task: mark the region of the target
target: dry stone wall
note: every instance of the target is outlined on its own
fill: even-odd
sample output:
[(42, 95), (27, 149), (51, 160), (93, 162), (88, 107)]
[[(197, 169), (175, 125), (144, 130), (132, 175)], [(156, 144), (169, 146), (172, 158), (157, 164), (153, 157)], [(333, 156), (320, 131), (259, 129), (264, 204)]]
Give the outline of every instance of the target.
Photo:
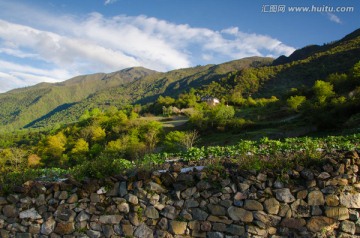
[(139, 172), (133, 176), (126, 177), (120, 176), (102, 181), (88, 181), (81, 184), (71, 180), (61, 183), (50, 183), (28, 182), (15, 194), (0, 198), (0, 238), (15, 237), (19, 238), (44, 237), (56, 238), (85, 237), (95, 238), (102, 237), (207, 237), (211, 238), (238, 237), (360, 237), (360, 185), (358, 176), (359, 156), (354, 152), (337, 159), (331, 159), (323, 166), (304, 168), (300, 166), (280, 176), (271, 171), (256, 172), (252, 171), (241, 171), (230, 168), (223, 171), (192, 171), (185, 173), (180, 173), (181, 164), (173, 164), (167, 173), (151, 172)]

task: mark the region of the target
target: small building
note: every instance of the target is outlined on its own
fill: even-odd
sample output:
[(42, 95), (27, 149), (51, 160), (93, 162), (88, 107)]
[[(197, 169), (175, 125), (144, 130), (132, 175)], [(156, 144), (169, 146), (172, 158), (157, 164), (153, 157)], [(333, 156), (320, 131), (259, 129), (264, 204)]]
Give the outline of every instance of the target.
[(206, 96), (201, 98), (201, 102), (205, 102), (209, 105), (211, 106), (215, 106), (220, 103), (220, 100), (217, 98), (209, 96)]

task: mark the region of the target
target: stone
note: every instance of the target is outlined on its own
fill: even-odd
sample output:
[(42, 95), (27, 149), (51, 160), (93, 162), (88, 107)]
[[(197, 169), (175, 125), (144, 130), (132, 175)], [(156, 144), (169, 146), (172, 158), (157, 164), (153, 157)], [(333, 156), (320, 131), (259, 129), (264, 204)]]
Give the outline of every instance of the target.
[(271, 198), (269, 199), (268, 199), (264, 201), (264, 205), (265, 211), (269, 213), (270, 214), (278, 214), (280, 208), (280, 204), (275, 198)]
[(60, 235), (67, 235), (73, 233), (75, 230), (75, 226), (73, 222), (58, 222), (55, 228), (54, 232)]
[(121, 182), (120, 181), (119, 191), (119, 195), (120, 197), (124, 197), (128, 192), (127, 191), (127, 185), (125, 181)]
[(230, 207), (229, 207), (227, 211), (231, 219), (235, 221), (250, 222), (254, 221), (253, 220), (253, 214), (250, 212), (242, 208), (232, 206)]
[(72, 204), (78, 202), (78, 195), (77, 194), (74, 194), (70, 195), (71, 196), (67, 199), (67, 203), (69, 204)]
[(62, 207), (60, 208), (54, 213), (55, 217), (61, 220), (66, 222), (70, 222), (74, 221), (76, 214), (73, 210), (69, 209), (66, 209)]
[(295, 201), (295, 198), (291, 193), (289, 188), (285, 188), (281, 189), (278, 189), (274, 190), (276, 194), (276, 199), (282, 202), (286, 203), (290, 203)]
[(158, 228), (165, 231), (168, 230), (168, 221), (167, 219), (163, 217), (164, 218), (161, 218), (157, 225)]
[(138, 197), (132, 194), (127, 194), (125, 197), (128, 202), (134, 205), (137, 205), (139, 202)]
[(19, 218), (22, 219), (33, 219), (31, 220), (41, 219), (41, 217), (35, 209), (36, 208), (31, 208), (31, 209), (23, 211), (19, 213)]
[(181, 193), (181, 197), (184, 199), (188, 199), (192, 196), (197, 192), (197, 188), (195, 187), (190, 187), (192, 188), (187, 188), (186, 190)]
[(39, 234), (40, 232), (41, 227), (40, 224), (31, 224), (29, 227), (29, 233), (34, 234)]
[(41, 231), (40, 229), (41, 234), (45, 235), (49, 235), (54, 231), (56, 223), (54, 219), (53, 218), (49, 218), (48, 220), (41, 225)]
[(61, 191), (58, 198), (60, 200), (64, 200), (68, 199), (68, 192), (66, 191)]
[(285, 218), (280, 222), (281, 226), (292, 229), (296, 229), (298, 230), (306, 225), (306, 221), (304, 219), (300, 218)]
[(254, 211), (262, 211), (264, 209), (262, 204), (259, 202), (255, 200), (245, 200), (244, 209)]
[(151, 238), (155, 237), (153, 235), (153, 231), (147, 226), (145, 225), (147, 224), (142, 223), (141, 225), (137, 227), (134, 233), (134, 236), (140, 238)]
[(124, 202), (122, 203), (118, 205), (117, 204), (117, 209), (121, 212), (127, 214), (129, 213), (130, 209), (130, 207), (128, 203)]
[(187, 226), (187, 222), (175, 221), (170, 221), (169, 228), (171, 233), (175, 235), (181, 235), (185, 234), (185, 233)]
[(341, 231), (354, 235), (356, 230), (356, 226), (354, 222), (345, 220), (341, 222), (340, 227)]
[(216, 216), (210, 215), (207, 219), (208, 221), (227, 224), (232, 224), (233, 222), (233, 221), (228, 219), (227, 216), (218, 217)]
[(325, 180), (331, 177), (329, 173), (327, 172), (323, 172), (319, 174), (317, 178), (323, 180)]
[(316, 191), (311, 191), (308, 195), (308, 205), (313, 206), (320, 206), (325, 204), (325, 200), (322, 192), (320, 191), (318, 191), (314, 190)]
[(308, 191), (306, 190), (302, 190), (298, 192), (297, 195), (297, 199), (305, 200), (305, 199), (307, 196), (308, 195)]
[[(173, 220), (171, 219), (175, 219), (177, 215), (176, 208), (173, 206), (166, 206), (161, 212), (160, 211), (161, 215), (167, 218)], [(196, 209), (197, 208), (193, 209), (196, 210)]]
[(307, 228), (312, 232), (314, 232), (314, 233), (323, 231), (325, 228), (334, 226), (335, 224), (336, 226), (336, 220), (332, 218), (321, 216), (313, 216), (315, 217), (311, 217), (307, 224)]
[(162, 187), (162, 186), (158, 184), (153, 182), (149, 182), (149, 190), (156, 193), (160, 194), (162, 193), (166, 193), (167, 191), (168, 190)]
[(8, 203), (5, 197), (0, 197), (0, 206), (5, 205)]
[(349, 219), (349, 212), (347, 208), (341, 207), (325, 207), (325, 213), (327, 217), (333, 218), (339, 220), (345, 220)]
[(342, 193), (344, 194), (340, 194), (340, 204), (348, 208), (360, 208), (360, 193)]
[(301, 177), (302, 177), (307, 180), (312, 180), (314, 179), (314, 175), (312, 171), (308, 169), (305, 169), (300, 172)]
[(322, 208), (321, 210), (320, 206), (312, 206), (311, 209), (311, 215), (314, 216), (321, 216), (323, 213)]
[(90, 216), (87, 212), (83, 211), (82, 211), (77, 215), (76, 220), (78, 222), (86, 221), (90, 220)]
[(199, 202), (197, 200), (193, 199), (187, 199), (184, 204), (185, 209), (186, 208), (190, 208), (199, 207)]
[(328, 194), (325, 198), (325, 201), (328, 206), (334, 206), (334, 207), (339, 205), (339, 197), (335, 195), (331, 194), (329, 196)]
[(211, 214), (215, 216), (225, 216), (226, 214), (226, 210), (223, 206), (211, 204), (210, 203), (207, 207), (210, 213)]
[(311, 215), (310, 207), (305, 201), (298, 199), (296, 201), (291, 204), (292, 216), (295, 217), (310, 217)]
[(242, 226), (232, 224), (227, 227), (226, 232), (227, 232), (233, 235), (242, 236), (245, 234), (245, 228)]
[(96, 193), (92, 193), (90, 196), (90, 199), (91, 203), (99, 203), (100, 201), (100, 195)]
[(207, 238), (224, 238), (224, 237), (223, 233), (219, 232), (207, 232)]
[(100, 215), (99, 221), (100, 223), (105, 224), (119, 224), (123, 217), (124, 216), (118, 215), (102, 215), (101, 217)]
[(3, 208), (3, 215), (8, 218), (14, 218), (18, 216), (18, 212), (16, 207), (13, 205), (5, 205)]
[(102, 232), (104, 236), (108, 238), (112, 237), (113, 234), (114, 236), (115, 232), (112, 225), (103, 225), (102, 228)]
[(194, 220), (203, 221), (205, 221), (209, 215), (208, 213), (203, 210), (199, 208), (193, 208), (192, 210), (191, 208), (191, 213), (193, 217)]
[(200, 192), (208, 189), (212, 187), (211, 186), (207, 181), (202, 180), (196, 184), (197, 189), (200, 191)]
[(16, 236), (16, 238), (32, 238), (32, 235), (29, 233), (17, 233)]
[(151, 206), (150, 206), (146, 208), (145, 211), (145, 216), (151, 219), (158, 219), (159, 217), (159, 213), (155, 207)]
[(134, 230), (132, 225), (128, 224), (122, 224), (121, 227), (122, 227), (122, 231), (125, 236), (129, 237), (133, 236)]
[(207, 221), (203, 221), (202, 223), (201, 221), (200, 229), (201, 227), (201, 231), (207, 231), (205, 232), (211, 231), (212, 226), (211, 222)]
[(100, 238), (101, 236), (101, 232), (92, 230), (87, 230), (86, 233), (90, 238)]
[(256, 235), (262, 237), (267, 237), (268, 233), (269, 232), (265, 229), (262, 229), (256, 226), (249, 225), (248, 227), (247, 225), (247, 231), (248, 233)]

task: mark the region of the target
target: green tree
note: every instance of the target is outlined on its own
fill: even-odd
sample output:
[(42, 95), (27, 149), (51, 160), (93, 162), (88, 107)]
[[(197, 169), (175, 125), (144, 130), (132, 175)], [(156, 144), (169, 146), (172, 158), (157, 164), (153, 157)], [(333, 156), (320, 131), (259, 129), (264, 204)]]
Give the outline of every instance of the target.
[(292, 110), (297, 111), (298, 111), (298, 108), (306, 101), (306, 97), (305, 96), (301, 96), (295, 95), (297, 96), (291, 96), (291, 97), (287, 99), (287, 104)]
[(66, 149), (65, 147), (67, 140), (66, 136), (61, 132), (60, 132), (55, 135), (47, 137), (47, 148), (46, 150), (47, 154), (48, 154), (57, 158), (60, 158), (65, 150)]
[(88, 142), (87, 142), (82, 138), (81, 138), (76, 141), (75, 145), (71, 151), (71, 153), (78, 155), (85, 155), (88, 151), (89, 153), (89, 146)]
[(312, 88), (315, 94), (317, 100), (320, 104), (324, 104), (328, 98), (329, 98), (335, 95), (335, 93), (333, 90), (333, 86), (330, 82), (326, 82), (319, 80), (317, 80)]

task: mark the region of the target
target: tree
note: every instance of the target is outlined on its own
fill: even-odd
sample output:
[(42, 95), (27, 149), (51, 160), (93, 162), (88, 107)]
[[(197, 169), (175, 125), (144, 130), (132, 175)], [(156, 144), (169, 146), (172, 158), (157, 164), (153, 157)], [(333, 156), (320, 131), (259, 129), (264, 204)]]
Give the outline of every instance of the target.
[(214, 124), (221, 125), (223, 125), (227, 123), (225, 122), (233, 118), (235, 114), (235, 111), (233, 107), (220, 104), (212, 108), (211, 107), (210, 113), (210, 117), (209, 115), (212, 124), (214, 127)]
[(321, 104), (324, 104), (328, 98), (329, 98), (335, 95), (335, 93), (333, 90), (333, 86), (331, 83), (322, 81), (321, 80), (317, 80), (312, 88), (314, 92), (318, 102)]
[(92, 141), (100, 141), (104, 139), (106, 135), (105, 129), (104, 129), (100, 126), (92, 126), (91, 129), (91, 137)]
[(306, 101), (306, 97), (305, 96), (301, 96), (295, 95), (297, 96), (291, 96), (291, 97), (287, 99), (287, 104), (292, 110), (297, 111), (298, 111), (298, 108)]
[(165, 146), (168, 151), (179, 151), (179, 148), (183, 147), (181, 141), (184, 141), (185, 133), (186, 132), (178, 131), (171, 131), (165, 136), (164, 143)]
[(154, 121), (152, 121), (148, 123), (144, 126), (145, 133), (144, 131), (143, 137), (145, 141), (146, 146), (147, 144), (148, 151), (152, 151), (154, 150), (156, 145), (159, 141), (159, 136), (162, 131), (162, 125), (160, 122)]
[(81, 138), (76, 141), (75, 145), (71, 151), (72, 154), (79, 155), (85, 155), (88, 151), (89, 153), (89, 146), (88, 142), (87, 142), (82, 138)]
[(67, 140), (65, 136), (62, 132), (60, 132), (55, 135), (47, 137), (47, 148), (46, 150), (47, 154), (48, 154), (55, 157), (60, 158), (65, 149), (66, 142)]
[(181, 143), (186, 149), (192, 148), (196, 142), (197, 142), (199, 138), (199, 135), (198, 131), (195, 130), (191, 131), (185, 132), (185, 136), (182, 138)]

